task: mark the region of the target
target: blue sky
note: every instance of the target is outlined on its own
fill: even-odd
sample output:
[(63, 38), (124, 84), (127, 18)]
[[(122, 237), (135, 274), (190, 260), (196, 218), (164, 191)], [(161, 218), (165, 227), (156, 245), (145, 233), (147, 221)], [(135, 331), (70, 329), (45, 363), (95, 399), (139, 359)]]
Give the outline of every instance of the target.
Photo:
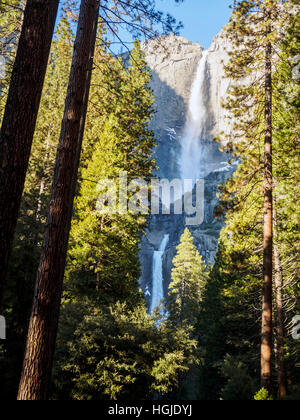
[[(213, 39), (228, 21), (231, 14), (231, 9), (228, 7), (233, 4), (233, 0), (186, 0), (182, 3), (177, 3), (173, 0), (156, 0), (156, 5), (157, 9), (163, 12), (171, 14), (178, 21), (182, 21), (184, 27), (181, 31), (180, 34), (190, 40), (201, 44), (205, 49), (209, 48)], [(132, 40), (131, 35), (122, 29), (119, 29), (119, 34), (122, 40), (126, 42), (131, 42)], [(117, 44), (111, 46), (112, 50), (116, 53), (124, 51), (124, 48)], [(118, 41), (117, 39), (113, 39), (114, 41)]]
[[(184, 27), (179, 34), (194, 42), (199, 42), (203, 47), (207, 49), (215, 36), (228, 21), (231, 14), (229, 7), (233, 2), (233, 0), (186, 0), (182, 3), (177, 3), (173, 0), (156, 0), (157, 9), (166, 13), (170, 13), (178, 21), (183, 21)], [(131, 35), (121, 29), (119, 34), (123, 41), (128, 42), (132, 41)], [(120, 52), (120, 45), (112, 45), (112, 48), (115, 53)]]
[(228, 21), (231, 14), (229, 7), (233, 2), (232, 0), (186, 0), (180, 4), (176, 4), (174, 0), (157, 0), (157, 8), (162, 11), (171, 13), (177, 20), (182, 20), (185, 28), (181, 31), (181, 35), (194, 42), (198, 42), (206, 48), (209, 47), (214, 37)]

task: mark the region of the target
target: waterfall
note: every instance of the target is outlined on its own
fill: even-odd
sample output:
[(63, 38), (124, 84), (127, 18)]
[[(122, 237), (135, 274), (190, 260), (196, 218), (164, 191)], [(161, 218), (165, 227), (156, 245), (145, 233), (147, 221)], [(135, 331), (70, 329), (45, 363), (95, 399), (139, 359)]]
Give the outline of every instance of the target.
[[(181, 143), (181, 155), (180, 159), (181, 175), (181, 179), (192, 179), (194, 183), (201, 177), (205, 169), (205, 151), (201, 140), (205, 132), (207, 117), (206, 84), (207, 62), (207, 57), (208, 51), (204, 51), (198, 65), (196, 76), (191, 89), (188, 109), (187, 118)], [(165, 234), (161, 243), (158, 251), (154, 251), (153, 257), (152, 278), (152, 297), (150, 309), (151, 313), (156, 308), (164, 297), (163, 282), (163, 256), (167, 245), (169, 241), (169, 234)], [(185, 193), (189, 191), (185, 190)]]
[(154, 251), (153, 257), (152, 280), (152, 294), (151, 309), (150, 307), (151, 313), (157, 307), (160, 301), (164, 298), (163, 281), (163, 256), (166, 248), (169, 241), (169, 234), (165, 234), (161, 243), (158, 251)]
[(187, 118), (181, 143), (182, 150), (181, 151), (180, 163), (182, 180), (187, 179), (192, 179), (194, 182), (202, 176), (204, 170), (201, 166), (205, 165), (205, 157), (202, 152), (201, 136), (203, 136), (206, 125), (207, 117), (206, 94), (206, 83), (207, 57), (208, 51), (204, 51), (199, 63), (196, 76), (191, 89)]

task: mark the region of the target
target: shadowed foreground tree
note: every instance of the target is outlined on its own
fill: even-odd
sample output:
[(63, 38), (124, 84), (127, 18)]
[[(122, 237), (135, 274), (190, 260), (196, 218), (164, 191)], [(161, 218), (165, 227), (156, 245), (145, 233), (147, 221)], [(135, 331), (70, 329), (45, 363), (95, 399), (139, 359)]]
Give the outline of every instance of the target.
[[(263, 135), (264, 139), (264, 157), (260, 164), (249, 176), (249, 183), (263, 169), (264, 220), (263, 225), (263, 292), (261, 338), (261, 385), (271, 392), (272, 348), (272, 298), (273, 264), (272, 260), (273, 248), (272, 202), (273, 188), (272, 136), (273, 132), (273, 121), (272, 117), (273, 105), (273, 91), (272, 82), (274, 71), (274, 61), (275, 47), (279, 36), (274, 23), (280, 16), (282, 0), (249, 0), (235, 3), (233, 15), (227, 29), (227, 35), (233, 46), (233, 50), (229, 53), (231, 57), (229, 64), (226, 68), (228, 76), (232, 78), (233, 84), (227, 104), (235, 118), (235, 122), (233, 138), (242, 140), (241, 150), (246, 144), (252, 148), (255, 142)], [(231, 137), (228, 150), (235, 149)]]
[(58, 150), (48, 218), (38, 273), (33, 306), (30, 322), (23, 368), (19, 389), (18, 400), (41, 400), (46, 399), (54, 352), (63, 277), (67, 250), (68, 234), (70, 227), (74, 195), (75, 184), (74, 180), (77, 176), (81, 136), (83, 130), (84, 112), (88, 96), (92, 59), (94, 52), (99, 10), (99, 2), (95, 0), (82, 0), (71, 70)]
[(8, 264), (25, 180), (42, 90), (58, 6), (58, 0), (43, 1), (39, 0), (28, 0), (25, 8), (23, 25), (11, 79), (0, 135), (0, 312), (2, 305)]
[(32, 304), (34, 288), (41, 250), (45, 224), (47, 217), (51, 186), (53, 176), (58, 138), (64, 107), (73, 49), (73, 35), (64, 10), (56, 30), (56, 34), (51, 47), (51, 62), (48, 66), (40, 106), (24, 189), (9, 266), (3, 313), (7, 322), (7, 340), (1, 341), (0, 346), (0, 373), (1, 380), (0, 391), (3, 399), (16, 398), (22, 368), (28, 325)]
[[(27, 344), (19, 390), (19, 399), (41, 400), (47, 398), (55, 345), (63, 280), (75, 189), (81, 149), (81, 143), (83, 134), (89, 89), (97, 29), (99, 2), (92, 0), (82, 0), (74, 49), (73, 59), (65, 110), (57, 156), (49, 213), (45, 234), (42, 253), (38, 271), (35, 295), (28, 333)], [(117, 36), (114, 27), (115, 23), (122, 23), (137, 35), (142, 35), (149, 31), (153, 36), (152, 23), (161, 23), (164, 31), (170, 32), (174, 25), (174, 20), (168, 15), (164, 20), (161, 13), (155, 11), (155, 0), (139, 1), (127, 3), (116, 0), (108, 7), (108, 1), (101, 2), (101, 11), (105, 16), (100, 15), (106, 26)], [(123, 17), (129, 16), (130, 23)]]
[[(297, 131), (299, 116), (297, 106), (298, 88), (292, 80), (292, 62), (299, 49), (297, 45), (297, 18), (299, 14), (296, 8), (297, 1), (263, 0), (237, 2), (226, 36), (230, 39), (234, 48), (229, 52), (230, 58), (229, 64), (225, 67), (232, 82), (226, 106), (234, 119), (233, 128), (228, 139), (228, 150), (241, 161), (233, 177), (229, 179), (222, 190), (221, 204), (226, 213), (226, 237), (221, 233), (224, 248), (222, 261), (227, 260), (226, 265), (239, 267), (234, 268), (222, 267), (222, 275), (225, 279), (227, 274), (239, 270), (240, 274), (233, 282), (234, 287), (246, 279), (248, 288), (253, 280), (254, 292), (258, 299), (259, 281), (263, 276), (263, 309), (253, 316), (257, 323), (261, 321), (261, 385), (271, 393), (275, 389), (271, 386), (272, 372), (275, 365), (272, 361), (272, 346), (275, 341), (274, 352), (277, 358), (279, 398), (284, 398), (286, 394), (284, 365), (283, 361), (288, 358), (287, 337), (283, 337), (283, 323), (280, 318), (286, 319), (286, 315), (294, 305), (295, 294), (293, 289), (296, 276), (294, 268), (295, 252), (297, 237), (295, 200), (297, 200), (297, 181), (298, 166), (296, 152), (299, 137)], [(275, 194), (277, 203), (278, 226), (273, 248), (274, 216), (272, 221), (272, 198)], [(237, 303), (236, 313), (243, 313), (245, 306)], [(275, 279), (276, 293), (273, 301), (272, 284)], [(293, 51), (289, 55), (285, 49), (288, 44)], [(276, 300), (277, 308), (273, 315), (272, 307)], [(273, 335), (273, 317), (276, 322)], [(243, 337), (250, 336), (245, 331)], [(244, 353), (239, 350), (239, 356)], [(275, 262), (273, 267), (272, 256)], [(254, 372), (253, 366), (250, 371)]]

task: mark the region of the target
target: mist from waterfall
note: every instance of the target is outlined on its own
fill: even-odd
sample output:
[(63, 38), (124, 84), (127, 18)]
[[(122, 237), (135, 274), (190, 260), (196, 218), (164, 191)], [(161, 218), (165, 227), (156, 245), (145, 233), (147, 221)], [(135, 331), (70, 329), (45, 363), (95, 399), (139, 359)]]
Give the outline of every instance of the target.
[(159, 305), (160, 301), (164, 298), (163, 279), (163, 259), (164, 253), (169, 241), (169, 234), (165, 234), (161, 243), (158, 251), (154, 251), (153, 257), (152, 280), (152, 297), (150, 310), (151, 314), (155, 308)]
[(206, 125), (207, 119), (206, 94), (206, 82), (207, 60), (208, 51), (204, 51), (198, 65), (197, 74), (192, 86), (189, 102), (187, 118), (181, 143), (181, 153), (180, 160), (181, 176), (182, 180), (187, 179), (192, 179), (194, 183), (203, 176), (203, 169), (200, 161), (205, 165), (204, 158), (202, 155), (203, 148), (201, 142), (201, 137), (203, 136)]

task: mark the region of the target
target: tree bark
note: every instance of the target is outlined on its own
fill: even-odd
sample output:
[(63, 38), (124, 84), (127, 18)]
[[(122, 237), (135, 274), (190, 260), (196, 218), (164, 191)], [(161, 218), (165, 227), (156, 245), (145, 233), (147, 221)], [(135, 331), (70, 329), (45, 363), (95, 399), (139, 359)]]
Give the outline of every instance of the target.
[(28, 0), (26, 4), (23, 23), (9, 89), (0, 135), (0, 313), (2, 308), (7, 270), (25, 180), (35, 127), (47, 65), (58, 7), (59, 0)]
[[(273, 183), (272, 174), (272, 60), (272, 46), (269, 41), (266, 46), (265, 57), (265, 136), (264, 159), (264, 218), (263, 271), (264, 275), (263, 284), (262, 325), (261, 336), (261, 386), (271, 392), (272, 388), (271, 372), (272, 370), (272, 268), (273, 264), (272, 260), (273, 242), (272, 209), (272, 188)], [(271, 28), (269, 28), (268, 34), (271, 33)]]
[(64, 115), (58, 149), (48, 218), (40, 263), (37, 276), (37, 281), (27, 340), (26, 349), (18, 396), (18, 400), (47, 400), (54, 354), (65, 265), (68, 241), (76, 183), (84, 124), (89, 90), (96, 36), (99, 11), (99, 0), (82, 0), (75, 43)]
[(283, 280), (281, 263), (280, 258), (280, 253), (278, 245), (277, 224), (277, 217), (276, 212), (275, 205), (273, 211), (274, 233), (274, 255), (275, 281), (276, 303), (276, 361), (278, 374), (277, 378), (278, 382), (278, 396), (280, 400), (285, 397), (287, 393), (286, 384), (285, 366), (284, 359), (284, 333), (283, 310), (282, 294), (283, 286)]

